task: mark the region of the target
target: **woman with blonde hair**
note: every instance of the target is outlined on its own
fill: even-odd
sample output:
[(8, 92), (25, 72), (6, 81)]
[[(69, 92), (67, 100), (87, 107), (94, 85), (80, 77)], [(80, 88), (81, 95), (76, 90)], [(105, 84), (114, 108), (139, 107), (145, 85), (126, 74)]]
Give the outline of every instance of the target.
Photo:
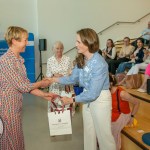
[(102, 56), (100, 56), (98, 52), (99, 48), (99, 39), (97, 33), (92, 29), (86, 28), (78, 31), (76, 39), (76, 46), (78, 50), (79, 55), (76, 60), (76, 65), (73, 70), (71, 75), (69, 76), (57, 78), (56, 77), (48, 79), (52, 82), (57, 82), (64, 85), (73, 84), (79, 83), (80, 86), (84, 88), (83, 92), (76, 96), (72, 98), (62, 97), (63, 104), (69, 104), (74, 102), (78, 102), (83, 103), (83, 114), (84, 136), (84, 150), (97, 150), (96, 136), (100, 146), (100, 150), (116, 150), (115, 142), (111, 132), (111, 110), (112, 106), (111, 95), (109, 88), (108, 65)]
[(0, 139), (0, 150), (24, 150), (24, 142), (22, 126), (22, 102), (23, 98), (22, 93), (30, 93), (48, 100), (51, 100), (53, 95), (52, 93), (44, 93), (44, 92), (37, 89), (37, 88), (42, 87), (46, 87), (48, 86), (50, 82), (45, 80), (46, 81), (40, 81), (35, 83), (31, 83), (28, 79), (26, 74), (26, 70), (24, 64), (24, 60), (20, 55), (20, 53), (24, 52), (25, 48), (28, 43), (28, 34), (27, 30), (23, 29), (24, 28), (14, 26), (10, 26), (7, 30), (5, 37), (9, 47), (8, 51), (2, 56), (0, 58), (0, 119), (1, 117), (3, 123), (4, 129), (2, 136)]

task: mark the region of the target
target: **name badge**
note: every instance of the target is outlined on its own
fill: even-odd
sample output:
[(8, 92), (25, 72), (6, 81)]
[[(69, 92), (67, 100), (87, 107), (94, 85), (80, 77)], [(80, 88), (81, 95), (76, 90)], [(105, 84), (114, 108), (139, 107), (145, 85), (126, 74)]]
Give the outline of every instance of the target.
[(91, 70), (86, 66), (84, 70), (87, 72), (89, 72)]

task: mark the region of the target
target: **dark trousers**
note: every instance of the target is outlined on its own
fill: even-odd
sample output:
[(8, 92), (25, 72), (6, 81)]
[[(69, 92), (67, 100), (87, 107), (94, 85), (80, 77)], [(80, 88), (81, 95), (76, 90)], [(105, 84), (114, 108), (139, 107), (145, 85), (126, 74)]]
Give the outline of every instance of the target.
[(109, 58), (105, 59), (108, 65), (108, 69), (110, 73), (111, 68), (110, 67), (113, 62), (114, 61), (116, 60), (111, 59), (107, 59)]
[(114, 60), (109, 63), (109, 72), (114, 75), (116, 74), (116, 70), (121, 63), (123, 62), (127, 62), (131, 59), (125, 57), (123, 58), (119, 58), (118, 60)]

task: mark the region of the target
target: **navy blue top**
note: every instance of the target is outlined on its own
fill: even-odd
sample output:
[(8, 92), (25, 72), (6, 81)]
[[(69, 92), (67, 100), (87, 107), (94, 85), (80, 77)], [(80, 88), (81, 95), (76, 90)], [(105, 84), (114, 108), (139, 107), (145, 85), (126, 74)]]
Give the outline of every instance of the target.
[(136, 55), (137, 59), (135, 59), (135, 62), (136, 64), (141, 63), (143, 62), (144, 54), (144, 52), (145, 48), (143, 46)]

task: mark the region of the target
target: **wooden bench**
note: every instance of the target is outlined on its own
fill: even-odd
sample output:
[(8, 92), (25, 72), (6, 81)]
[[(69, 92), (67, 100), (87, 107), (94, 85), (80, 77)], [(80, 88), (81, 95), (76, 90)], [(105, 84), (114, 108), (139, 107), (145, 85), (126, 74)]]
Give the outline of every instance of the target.
[[(142, 135), (145, 133), (150, 132), (150, 95), (146, 94), (148, 93), (141, 93), (136, 91), (138, 90), (134, 89), (126, 89), (124, 86), (123, 88), (129, 93), (140, 101), (140, 106), (138, 112), (135, 117), (137, 119), (138, 123), (137, 127), (131, 128), (124, 128), (122, 131), (122, 150), (150, 150), (150, 146), (147, 145), (143, 143), (142, 139)], [(140, 133), (137, 131), (145, 131), (141, 133)]]

